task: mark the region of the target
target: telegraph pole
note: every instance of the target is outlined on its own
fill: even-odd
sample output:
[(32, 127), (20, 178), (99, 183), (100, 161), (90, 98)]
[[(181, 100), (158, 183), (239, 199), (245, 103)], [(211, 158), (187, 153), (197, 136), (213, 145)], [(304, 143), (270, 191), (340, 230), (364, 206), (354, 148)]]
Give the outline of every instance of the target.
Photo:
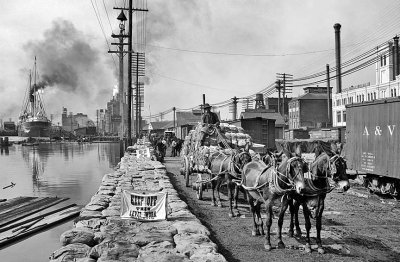
[(286, 114), (286, 110), (285, 105), (286, 107), (285, 100), (287, 93), (292, 93), (293, 83), (293, 76), (292, 74), (282, 73), (277, 73), (277, 80), (278, 78), (281, 82), (281, 87), (283, 91), (283, 110), (282, 115), (284, 115)]
[(327, 89), (327, 97), (328, 115), (328, 124), (330, 128), (332, 125), (332, 116), (331, 99), (330, 81), (330, 74), (329, 70), (330, 70), (329, 64), (326, 64), (326, 71)]
[[(120, 34), (116, 35), (112, 34), (113, 39), (114, 38), (118, 38), (119, 39), (119, 43), (111, 43), (111, 45), (118, 45), (118, 51), (116, 52), (119, 57), (119, 77), (118, 100), (119, 104), (121, 121), (120, 124), (120, 137), (121, 141), (124, 138), (125, 128), (124, 129), (125, 116), (124, 112), (125, 108), (124, 85), (124, 45), (125, 45), (124, 40), (126, 37), (124, 36), (125, 28), (125, 24), (124, 24), (127, 19), (122, 9), (121, 12), (117, 18), (120, 22), (119, 26), (120, 30)], [(109, 53), (111, 52), (113, 51), (109, 51)]]
[(235, 95), (232, 99), (232, 104), (230, 110), (230, 111), (232, 114), (232, 120), (235, 121), (237, 120), (237, 109), (238, 99)]
[(175, 131), (176, 123), (176, 114), (175, 116), (176, 112), (176, 107), (173, 107), (173, 126)]
[(281, 101), (280, 103), (281, 97), (281, 80), (277, 80), (276, 83), (276, 88), (278, 91), (278, 113), (281, 114)]
[(135, 11), (148, 11), (147, 9), (133, 8), (133, 1), (129, 0), (128, 8), (120, 8), (114, 7), (114, 9), (123, 10), (129, 11), (128, 12), (128, 34), (123, 36), (128, 38), (128, 51), (123, 51), (123, 53), (128, 53), (128, 82), (127, 86), (128, 86), (127, 90), (128, 108), (128, 114), (127, 118), (128, 118), (127, 124), (128, 126), (127, 130), (128, 132), (127, 136), (128, 142), (128, 146), (132, 145), (132, 90), (132, 55), (134, 52), (132, 46), (132, 23), (133, 25), (132, 17), (132, 13)]

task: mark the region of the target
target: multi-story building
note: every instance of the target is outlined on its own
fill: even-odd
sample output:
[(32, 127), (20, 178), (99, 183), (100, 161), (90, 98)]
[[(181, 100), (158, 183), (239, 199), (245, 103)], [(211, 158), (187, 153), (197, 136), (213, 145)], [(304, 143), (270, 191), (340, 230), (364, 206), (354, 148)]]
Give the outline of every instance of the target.
[(304, 88), (305, 94), (298, 97), (292, 99), (289, 103), (289, 129), (310, 128), (317, 128), (326, 127), (328, 123), (328, 108), (327, 91), (327, 87), (308, 87)]
[(396, 97), (399, 95), (400, 87), (400, 78), (399, 73), (400, 65), (398, 47), (398, 37), (395, 37), (393, 41), (377, 50), (376, 56), (378, 57), (375, 67), (375, 84), (367, 83), (349, 87), (342, 90), (343, 91), (332, 95), (332, 110), (333, 126), (337, 127), (346, 126), (346, 110), (345, 106), (348, 104), (357, 103), (361, 103), (365, 101), (370, 101), (388, 98), (391, 97)]
[(62, 128), (67, 131), (72, 132), (79, 128), (94, 126), (94, 125), (93, 121), (88, 118), (88, 115), (82, 113), (78, 113), (74, 115), (73, 114), (72, 112), (69, 112), (69, 115), (67, 110), (68, 109), (63, 107), (62, 118)]

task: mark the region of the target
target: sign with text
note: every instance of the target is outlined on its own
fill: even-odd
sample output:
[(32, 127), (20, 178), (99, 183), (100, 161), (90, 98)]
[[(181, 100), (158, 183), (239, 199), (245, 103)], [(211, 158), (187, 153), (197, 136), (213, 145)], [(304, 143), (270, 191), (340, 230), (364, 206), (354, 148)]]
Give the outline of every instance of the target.
[(140, 221), (158, 221), (167, 219), (167, 204), (168, 194), (160, 192), (152, 193), (148, 193), (144, 192), (140, 193), (131, 192), (124, 190), (122, 195), (121, 208), (121, 218), (129, 218), (136, 219)]

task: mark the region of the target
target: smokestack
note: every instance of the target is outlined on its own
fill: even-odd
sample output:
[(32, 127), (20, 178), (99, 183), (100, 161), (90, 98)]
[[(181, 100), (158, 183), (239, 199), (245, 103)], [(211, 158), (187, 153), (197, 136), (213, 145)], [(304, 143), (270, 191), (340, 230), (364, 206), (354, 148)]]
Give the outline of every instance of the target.
[(342, 91), (341, 71), (341, 50), (340, 31), (341, 25), (338, 23), (337, 22), (334, 26), (335, 32), (335, 43), (336, 63), (336, 77), (337, 93), (341, 93)]
[(397, 75), (399, 75), (399, 56), (399, 38), (397, 35), (393, 38), (394, 42), (394, 58), (393, 63), (394, 75), (393, 77), (395, 81)]

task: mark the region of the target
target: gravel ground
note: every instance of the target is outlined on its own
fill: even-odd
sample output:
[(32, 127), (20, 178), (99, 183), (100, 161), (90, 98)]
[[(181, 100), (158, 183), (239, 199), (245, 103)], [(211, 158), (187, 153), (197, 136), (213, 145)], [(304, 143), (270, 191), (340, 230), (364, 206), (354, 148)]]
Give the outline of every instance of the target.
[[(250, 261), (358, 261), (400, 261), (400, 204), (394, 200), (380, 198), (374, 195), (369, 195), (365, 189), (355, 186), (346, 193), (332, 192), (327, 196), (323, 218), (323, 225), (321, 233), (322, 241), (326, 254), (320, 254), (316, 251), (315, 238), (315, 221), (312, 221), (313, 228), (311, 232), (313, 253), (306, 253), (302, 250), (305, 243), (305, 232), (303, 214), (299, 215), (303, 236), (299, 239), (287, 237), (289, 212), (287, 211), (283, 228), (283, 240), (286, 245), (286, 249), (274, 249), (268, 252), (263, 248), (264, 236), (251, 237), (252, 220), (251, 215), (242, 194), (239, 195), (240, 199), (239, 208), (241, 216), (232, 218), (228, 218), (228, 207), (227, 196), (222, 193), (223, 208), (211, 206), (211, 190), (203, 192), (203, 200), (198, 200), (194, 189), (185, 187), (183, 177), (179, 172), (181, 165), (180, 158), (165, 157), (165, 164), (172, 183), (184, 201), (188, 204), (190, 209), (212, 233), (212, 240), (219, 246), (219, 252), (223, 254), (228, 261), (236, 262), (241, 261), (245, 262)], [(277, 219), (273, 220), (271, 241), (273, 246), (277, 247)]]

